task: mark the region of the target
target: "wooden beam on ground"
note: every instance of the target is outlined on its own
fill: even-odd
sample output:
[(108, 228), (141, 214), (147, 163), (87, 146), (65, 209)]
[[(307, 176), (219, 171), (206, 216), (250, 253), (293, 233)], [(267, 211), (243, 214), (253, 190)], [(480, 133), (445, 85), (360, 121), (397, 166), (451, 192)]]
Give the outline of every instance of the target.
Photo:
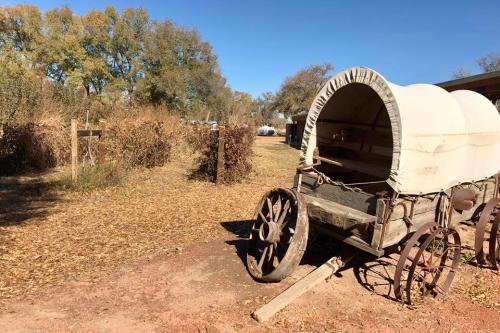
[(78, 168), (78, 148), (77, 135), (78, 137), (77, 130), (77, 120), (75, 119), (71, 119), (71, 164), (72, 180), (73, 182), (77, 180)]
[(340, 269), (358, 253), (354, 251), (342, 261), (340, 257), (334, 257), (330, 259), (325, 263), (291, 286), (268, 303), (263, 306), (251, 314), (253, 318), (260, 322), (265, 322), (300, 296), (321, 282), (325, 281)]
[(216, 182), (219, 184), (224, 182), (224, 161), (225, 139), (225, 127), (223, 126), (219, 126), (218, 143), (217, 165), (216, 176)]

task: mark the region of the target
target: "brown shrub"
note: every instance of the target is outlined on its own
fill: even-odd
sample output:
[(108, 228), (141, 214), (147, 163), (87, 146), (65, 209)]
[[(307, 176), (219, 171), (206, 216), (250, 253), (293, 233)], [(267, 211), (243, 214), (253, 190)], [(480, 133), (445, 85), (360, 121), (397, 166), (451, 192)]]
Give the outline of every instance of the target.
[(122, 161), (131, 167), (141, 166), (149, 168), (158, 166), (162, 166), (169, 161), (173, 147), (183, 139), (183, 127), (177, 117), (170, 116), (165, 114), (161, 115), (149, 114), (147, 110), (142, 112), (125, 116), (118, 116), (108, 120), (104, 126), (103, 136), (100, 142), (100, 155), (109, 160), (117, 160)]
[[(178, 117), (171, 116), (166, 110), (155, 108), (144, 108), (133, 111), (121, 109), (111, 118), (101, 124), (103, 131), (103, 137), (99, 140), (92, 138), (79, 138), (79, 163), (84, 167), (93, 166), (87, 164), (89, 150), (99, 163), (117, 162), (126, 168), (141, 166), (149, 168), (163, 165), (169, 161), (174, 147), (178, 149), (187, 149), (180, 143), (186, 143), (187, 127), (181, 123)], [(25, 172), (32, 170), (43, 170), (68, 163), (70, 159), (70, 132), (62, 115), (49, 108), (29, 122), (4, 124), (0, 129), (0, 175), (6, 175)], [(88, 169), (88, 175), (101, 174), (101, 170)]]
[[(251, 127), (234, 126), (230, 126), (225, 129), (224, 144), (225, 144), (224, 159), (224, 183), (232, 183), (241, 181), (250, 173), (252, 166), (250, 159), (252, 154), (252, 146), (255, 136), (254, 131)], [(212, 131), (207, 128), (198, 128), (198, 150), (200, 154), (198, 161), (198, 167), (193, 176), (197, 178), (205, 179), (211, 181), (216, 181), (217, 165), (218, 139), (218, 131)]]
[(63, 124), (56, 119), (44, 119), (37, 122), (33, 122), (21, 124), (4, 124), (0, 132), (0, 175), (7, 175), (29, 171), (40, 171), (67, 163), (70, 153), (70, 144), (69, 131), (65, 128)]

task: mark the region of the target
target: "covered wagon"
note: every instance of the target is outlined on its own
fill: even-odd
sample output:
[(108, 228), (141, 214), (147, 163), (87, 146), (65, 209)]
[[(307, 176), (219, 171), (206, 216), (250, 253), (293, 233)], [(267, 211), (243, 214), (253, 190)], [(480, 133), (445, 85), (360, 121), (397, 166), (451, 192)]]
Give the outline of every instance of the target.
[(391, 250), (401, 253), (394, 277), (395, 296), (409, 303), (428, 295), (436, 298), (446, 293), (455, 275), (461, 257), (461, 241), (456, 226), (459, 222), (472, 220), (476, 228), (475, 255), (479, 264), (497, 267), (500, 248), (499, 180), (500, 158), (500, 114), (491, 102), (478, 93), (463, 90), (450, 92), (431, 84), (415, 84), (404, 87), (391, 83), (372, 69), (359, 67), (345, 70), (331, 78), (318, 93), (308, 113), (303, 137), (301, 154), (293, 189), (276, 188), (266, 193), (258, 205), (249, 238), (247, 260), (248, 270), (254, 278), (264, 281), (279, 281), (292, 273), (301, 260), (307, 244), (310, 223), (317, 229), (329, 234), (338, 240), (380, 258)]

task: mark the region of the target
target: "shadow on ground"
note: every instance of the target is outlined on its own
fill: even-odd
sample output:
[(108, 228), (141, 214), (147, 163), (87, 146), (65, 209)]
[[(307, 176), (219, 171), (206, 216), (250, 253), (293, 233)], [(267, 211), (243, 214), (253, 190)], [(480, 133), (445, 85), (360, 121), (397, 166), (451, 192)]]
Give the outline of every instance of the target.
[[(310, 231), (307, 248), (301, 261), (301, 265), (319, 266), (332, 257), (341, 255), (346, 251), (350, 251), (345, 246), (327, 236)], [(247, 240), (253, 220), (239, 220), (235, 221), (230, 221), (222, 222), (221, 225), (228, 231), (234, 234), (237, 238), (237, 239), (225, 241), (228, 244), (234, 246), (239, 257), (245, 265), (246, 263)]]
[[(393, 289), (393, 278), (396, 262), (391, 256), (377, 259), (370, 255), (357, 250), (330, 237), (311, 228), (309, 235), (307, 248), (301, 261), (301, 265), (306, 265), (318, 267), (333, 257), (339, 256), (344, 257), (355, 251), (357, 252), (353, 259), (347, 263), (345, 267), (338, 271), (334, 276), (341, 277), (343, 271), (352, 269), (357, 282), (364, 288), (373, 293), (391, 300), (395, 300)], [(239, 257), (244, 265), (246, 265), (247, 239), (253, 220), (240, 220), (238, 221), (229, 221), (220, 223), (224, 228), (235, 235), (237, 239), (225, 241), (228, 244), (234, 246)]]
[(237, 255), (241, 259), (242, 263), (246, 265), (247, 240), (253, 220), (239, 220), (235, 221), (229, 221), (221, 222), (222, 227), (228, 231), (234, 234), (238, 239), (228, 240), (225, 243), (235, 247)]
[(59, 198), (52, 184), (44, 182), (39, 177), (30, 177), (25, 179), (18, 177), (0, 177), (0, 227), (20, 224), (30, 219), (43, 217), (48, 214), (48, 210)]
[(358, 283), (367, 290), (374, 294), (394, 301), (398, 301), (394, 296), (393, 288), (395, 268), (396, 262), (388, 258), (385, 257), (374, 259), (368, 255), (363, 255), (355, 262), (353, 262), (353, 273)]

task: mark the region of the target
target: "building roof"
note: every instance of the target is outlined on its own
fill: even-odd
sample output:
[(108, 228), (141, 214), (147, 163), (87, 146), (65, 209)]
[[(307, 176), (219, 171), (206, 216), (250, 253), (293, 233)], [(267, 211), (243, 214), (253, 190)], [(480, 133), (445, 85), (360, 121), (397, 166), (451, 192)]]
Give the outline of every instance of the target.
[(436, 85), (441, 87), (448, 91), (461, 90), (471, 90), (479, 93), (483, 95), (489, 99), (495, 101), (500, 99), (500, 71), (494, 71), (496, 72), (491, 72), (467, 77), (448, 81), (436, 84)]

